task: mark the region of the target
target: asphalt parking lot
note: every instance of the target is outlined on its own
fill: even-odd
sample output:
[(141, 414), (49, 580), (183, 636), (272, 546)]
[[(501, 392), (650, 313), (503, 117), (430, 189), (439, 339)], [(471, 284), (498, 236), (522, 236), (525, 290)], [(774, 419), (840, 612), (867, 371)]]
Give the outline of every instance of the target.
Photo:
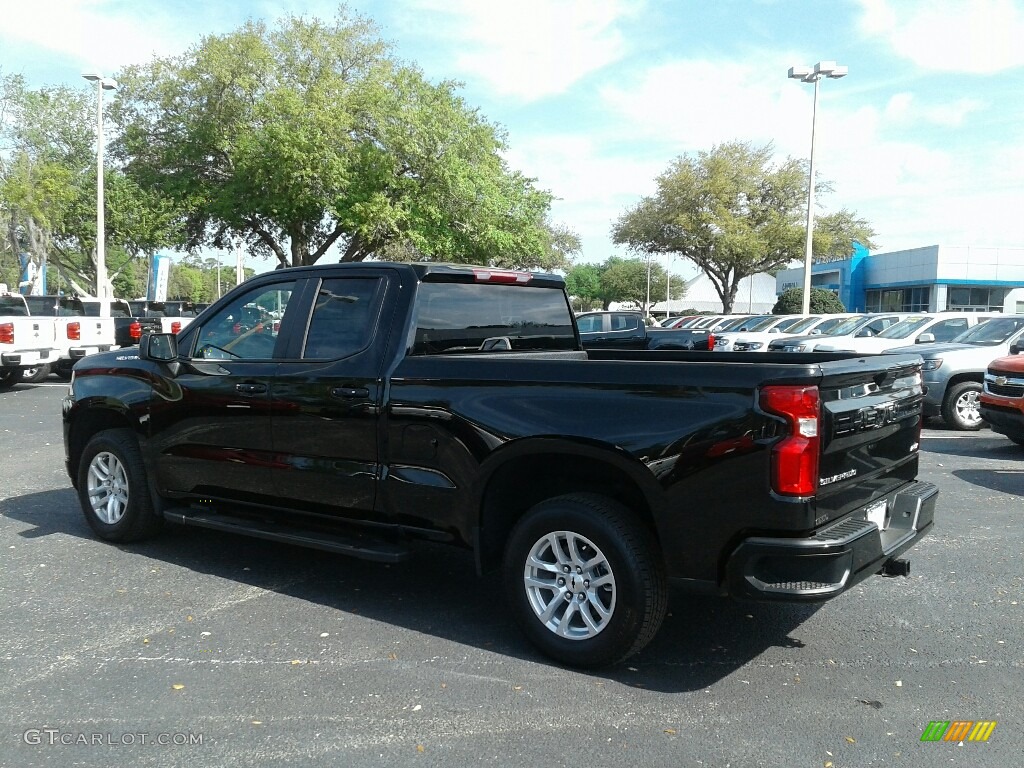
[[(63, 468), (59, 403), (66, 387), (54, 382), (0, 392), (0, 597), (0, 686), (0, 766), (412, 765), (593, 766), (1015, 766), (1024, 752), (1024, 451), (997, 434), (924, 430), (920, 477), (941, 487), (935, 531), (909, 554), (913, 571), (908, 579), (873, 578), (823, 606), (760, 605), (676, 596), (660, 634), (647, 649), (620, 666), (590, 674), (556, 667), (534, 652), (506, 616), (498, 584), (476, 578), (469, 554), (438, 547), (421, 548), (403, 565), (389, 566), (203, 530), (171, 528), (155, 541), (120, 547), (100, 542), (89, 532)], [(921, 742), (929, 721), (996, 721), (987, 743)]]

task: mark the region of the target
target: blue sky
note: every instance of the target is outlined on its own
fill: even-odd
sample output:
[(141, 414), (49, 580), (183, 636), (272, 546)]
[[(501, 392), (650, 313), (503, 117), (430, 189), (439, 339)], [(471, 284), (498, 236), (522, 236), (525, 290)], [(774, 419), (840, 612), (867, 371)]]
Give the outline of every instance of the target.
[[(611, 243), (610, 226), (623, 211), (654, 190), (654, 179), (674, 158), (732, 140), (773, 143), (780, 156), (809, 156), (812, 86), (786, 78), (788, 67), (832, 59), (849, 68), (849, 76), (821, 84), (816, 145), (817, 174), (835, 186), (818, 211), (851, 208), (874, 225), (880, 252), (926, 245), (1024, 246), (1024, 5), (1011, 0), (837, 0), (825, 3), (788, 0), (517, 0), (505, 4), (481, 0), (352, 0), (349, 8), (374, 20), (399, 57), (418, 64), (430, 80), (459, 79), (466, 100), (509, 132), (508, 162), (557, 195), (552, 217), (581, 234), (584, 261), (598, 262), (614, 254), (629, 255)], [(332, 17), (335, 2), (247, 2), (184, 0), (35, 0), (5, 4), (0, 32), (0, 71), (24, 73), (30, 84), (81, 83), (80, 73), (91, 69), (113, 76), (120, 66), (181, 52), (205, 35), (231, 31), (247, 18), (275, 19), (288, 13)], [(672, 270), (688, 276), (694, 268), (677, 261)]]

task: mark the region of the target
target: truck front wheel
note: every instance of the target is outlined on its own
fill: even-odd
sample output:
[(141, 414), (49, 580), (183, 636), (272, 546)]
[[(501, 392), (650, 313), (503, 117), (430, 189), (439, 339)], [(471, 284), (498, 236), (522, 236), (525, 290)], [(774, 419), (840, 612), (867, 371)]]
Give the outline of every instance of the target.
[(950, 387), (946, 395), (943, 407), (943, 418), (947, 425), (956, 429), (973, 431), (981, 428), (983, 421), (980, 413), (979, 398), (982, 388), (980, 383), (972, 381), (965, 381)]
[(625, 507), (605, 497), (589, 494), (573, 494), (545, 500), (534, 507), (513, 528), (505, 553), (504, 580), (516, 620), (529, 639), (546, 655), (564, 664), (579, 667), (596, 667), (615, 663), (640, 650), (655, 636), (667, 609), (667, 580), (653, 535)]
[(109, 541), (126, 542), (147, 538), (158, 532), (162, 526), (163, 520), (154, 509), (140, 450), (134, 434), (128, 428), (102, 431), (90, 439), (83, 452), (78, 467), (78, 494), (87, 523), (99, 537)]

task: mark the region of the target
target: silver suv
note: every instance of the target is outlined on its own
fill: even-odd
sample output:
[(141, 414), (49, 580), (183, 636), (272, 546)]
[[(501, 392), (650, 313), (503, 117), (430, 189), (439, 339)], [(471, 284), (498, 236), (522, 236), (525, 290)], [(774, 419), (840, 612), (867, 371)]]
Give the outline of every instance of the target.
[(979, 398), (986, 369), (992, 360), (1009, 354), (1010, 347), (1024, 336), (1024, 315), (1008, 315), (981, 322), (946, 343), (922, 343), (886, 350), (887, 353), (914, 353), (923, 357), (923, 379), (927, 390), (924, 402), (924, 412), (926, 416), (940, 415), (949, 427), (962, 430), (978, 430), (983, 423), (979, 408)]

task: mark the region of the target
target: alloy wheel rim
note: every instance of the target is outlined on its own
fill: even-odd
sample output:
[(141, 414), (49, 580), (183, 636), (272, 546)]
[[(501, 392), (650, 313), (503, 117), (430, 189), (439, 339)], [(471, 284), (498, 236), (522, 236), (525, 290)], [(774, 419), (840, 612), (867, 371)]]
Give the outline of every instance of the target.
[(616, 578), (604, 553), (588, 538), (572, 531), (554, 531), (538, 539), (531, 549), (526, 562), (523, 575), (525, 591), (531, 608), (544, 626), (555, 635), (571, 640), (585, 640), (594, 637), (606, 628), (614, 615), (617, 593)]
[(957, 400), (956, 405), (957, 413), (964, 423), (972, 426), (981, 422), (978, 392), (972, 391), (963, 393)]
[(103, 523), (114, 524), (120, 521), (127, 510), (128, 498), (128, 481), (124, 466), (114, 454), (109, 452), (99, 452), (90, 462), (88, 471), (87, 490), (90, 505), (97, 518)]

